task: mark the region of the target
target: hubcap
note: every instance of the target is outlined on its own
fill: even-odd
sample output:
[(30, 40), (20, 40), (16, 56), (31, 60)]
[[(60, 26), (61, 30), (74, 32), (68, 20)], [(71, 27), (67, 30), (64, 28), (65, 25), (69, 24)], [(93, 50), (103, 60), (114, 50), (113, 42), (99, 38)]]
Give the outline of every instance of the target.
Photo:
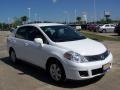
[(57, 81), (59, 81), (60, 80), (62, 75), (61, 74), (61, 70), (59, 66), (55, 64), (52, 64), (50, 67), (50, 74), (53, 79)]
[(107, 30), (103, 30), (103, 33), (107, 32), (105, 31)]
[(14, 52), (12, 50), (11, 55), (11, 59), (14, 63), (16, 60), (16, 56)]

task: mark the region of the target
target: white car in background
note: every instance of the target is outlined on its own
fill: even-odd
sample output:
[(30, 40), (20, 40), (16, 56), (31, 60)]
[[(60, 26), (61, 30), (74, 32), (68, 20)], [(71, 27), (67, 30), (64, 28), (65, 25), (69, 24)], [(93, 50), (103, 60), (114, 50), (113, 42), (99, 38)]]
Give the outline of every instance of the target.
[(80, 31), (82, 29), (81, 26), (76, 26), (76, 30)]
[(70, 27), (62, 24), (50, 23), (41, 23), (39, 24), (29, 24), (21, 26), (15, 30), (12, 34), (12, 35), (7, 38), (7, 44), (9, 53), (11, 60), (11, 61), (15, 62), (20, 59), (21, 60), (25, 61), (40, 67), (46, 70), (54, 81), (58, 82), (62, 82), (67, 79), (78, 80), (83, 80), (92, 78), (98, 76), (103, 75), (108, 71), (109, 71), (112, 66), (112, 55), (110, 51), (101, 43), (90, 39), (83, 36)]
[(99, 26), (99, 32), (105, 33), (108, 32), (114, 32), (115, 28), (115, 25), (113, 24), (105, 24), (101, 26)]

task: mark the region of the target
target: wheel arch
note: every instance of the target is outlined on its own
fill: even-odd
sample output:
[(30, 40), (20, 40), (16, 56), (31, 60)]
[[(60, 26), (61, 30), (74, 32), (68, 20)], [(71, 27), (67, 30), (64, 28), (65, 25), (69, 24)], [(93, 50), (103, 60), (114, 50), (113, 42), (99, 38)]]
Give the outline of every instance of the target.
[(102, 32), (107, 32), (107, 29), (102, 29)]
[[(63, 83), (66, 79), (66, 73), (62, 63), (61, 62), (61, 61), (54, 57), (49, 57), (51, 58), (48, 58), (46, 65), (46, 71), (49, 75), (49, 67), (51, 66), (48, 66), (52, 63), (57, 63), (57, 65), (59, 65), (61, 69), (63, 77), (62, 78), (60, 82), (60, 84), (63, 80)], [(58, 83), (59, 83), (59, 82), (58, 81)]]
[(47, 60), (45, 68), (46, 68), (46, 72), (48, 69), (48, 67), (50, 63), (55, 62), (59, 63), (62, 67), (64, 69), (62, 62), (57, 58), (55, 57), (49, 57)]

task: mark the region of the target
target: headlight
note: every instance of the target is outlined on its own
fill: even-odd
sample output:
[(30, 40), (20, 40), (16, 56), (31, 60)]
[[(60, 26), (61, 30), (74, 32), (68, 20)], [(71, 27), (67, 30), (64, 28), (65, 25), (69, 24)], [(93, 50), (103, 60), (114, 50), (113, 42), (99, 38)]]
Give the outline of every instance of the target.
[(67, 52), (64, 54), (64, 56), (65, 58), (72, 61), (79, 63), (88, 62), (88, 60), (83, 56), (82, 56), (79, 54), (75, 52), (71, 51)]

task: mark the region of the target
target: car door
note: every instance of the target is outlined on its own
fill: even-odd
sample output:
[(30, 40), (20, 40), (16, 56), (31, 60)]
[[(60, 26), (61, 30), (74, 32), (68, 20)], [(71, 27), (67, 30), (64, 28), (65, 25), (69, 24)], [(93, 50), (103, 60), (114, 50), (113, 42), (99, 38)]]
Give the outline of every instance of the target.
[(110, 26), (111, 28), (111, 32), (114, 32), (115, 26), (111, 24)]
[(108, 23), (106, 26), (105, 24), (105, 28), (106, 32), (109, 32), (110, 31), (110, 27)]
[[(26, 46), (24, 49), (24, 50), (27, 55), (26, 57), (27, 59), (26, 58), (27, 62), (29, 62), (35, 65), (42, 67), (44, 67), (43, 62), (45, 56), (47, 56), (46, 53), (47, 55), (46, 48), (46, 47), (50, 47), (48, 45), (48, 43), (46, 39), (43, 34), (42, 34), (40, 30), (33, 26), (29, 26), (27, 32), (27, 41), (25, 42)], [(34, 41), (35, 38), (41, 38), (42, 39), (44, 43), (43, 48), (42, 46), (38, 46)]]
[(26, 60), (26, 56), (28, 55), (25, 55), (25, 50), (24, 52), (26, 38), (26, 27), (22, 27), (18, 28), (18, 29), (15, 35), (14, 42), (14, 47), (16, 54), (17, 58), (24, 60)]

